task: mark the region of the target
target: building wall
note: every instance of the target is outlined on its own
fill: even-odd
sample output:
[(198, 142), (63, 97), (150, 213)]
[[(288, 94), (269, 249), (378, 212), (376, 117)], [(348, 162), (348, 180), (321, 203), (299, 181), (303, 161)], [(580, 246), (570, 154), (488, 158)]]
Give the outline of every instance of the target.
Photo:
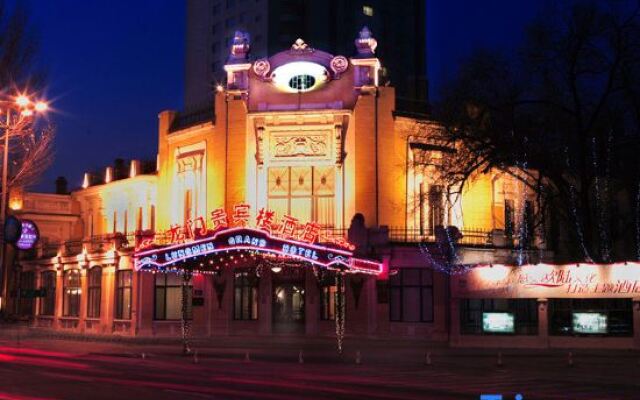
[[(434, 244), (434, 234), (398, 239), (388, 227), (406, 232), (415, 228), (415, 210), (409, 203), (416, 195), (416, 182), (437, 182), (437, 173), (411, 164), (415, 158), (411, 145), (415, 139), (430, 141), (437, 137), (437, 126), (426, 119), (399, 115), (394, 87), (378, 86), (379, 60), (365, 49), (338, 74), (334, 56), (298, 44), (299, 48), (278, 53), (269, 59), (273, 68), (294, 61), (316, 62), (324, 67), (328, 81), (316, 91), (291, 93), (276, 88), (267, 76), (260, 76), (247, 57), (245, 43), (237, 43), (234, 63), (228, 64), (229, 86), (212, 94), (213, 110), (207, 109), (207, 117), (190, 121), (191, 115), (167, 110), (159, 114), (157, 171), (153, 174), (138, 175), (91, 185), (59, 199), (73, 213), (62, 231), (47, 230), (44, 235), (61, 241), (54, 250), (20, 260), (23, 271), (34, 271), (38, 280), (45, 270), (56, 272), (56, 308), (53, 316), (41, 315), (40, 305), (45, 299), (36, 297), (33, 325), (83, 333), (158, 336), (175, 336), (181, 332), (179, 320), (156, 320), (155, 274), (131, 271), (131, 318), (117, 319), (118, 275), (133, 269), (136, 240), (134, 234), (164, 232), (201, 216), (207, 222), (213, 209), (224, 208), (230, 216), (236, 204), (249, 203), (254, 217), (257, 210), (268, 205), (268, 168), (334, 168), (332, 179), (333, 223), (329, 228), (341, 235), (349, 227), (349, 240), (358, 245), (357, 254), (382, 261), (387, 268), (383, 277), (348, 276), (345, 283), (346, 295), (347, 333), (368, 336), (408, 336), (445, 341), (450, 334), (449, 277), (443, 270), (449, 254)], [(193, 306), (192, 328), (195, 336), (274, 333), (274, 290), (282, 276), (253, 264), (254, 271), (261, 270), (257, 296), (258, 320), (234, 320), (234, 266), (228, 265), (214, 275), (194, 275), (192, 295), (203, 299), (203, 305)], [(442, 226), (456, 224), (461, 230), (470, 227), (482, 229), (482, 235), (474, 246), (461, 246), (457, 255), (466, 262), (514, 258), (512, 247), (492, 245), (489, 234), (492, 229), (501, 229), (504, 199), (515, 193), (508, 177), (492, 172), (472, 178), (455, 207), (461, 216), (442, 220)], [(306, 287), (304, 333), (310, 335), (335, 334), (334, 322), (320, 319), (320, 289), (315, 272), (310, 267), (295, 284)], [(64, 273), (69, 270), (80, 270), (81, 306), (78, 316), (64, 316)], [(96, 266), (102, 269), (100, 318), (87, 318), (89, 270)], [(39, 203), (34, 210), (44, 210), (43, 227), (61, 217)], [(421, 282), (397, 282), (396, 278), (415, 274)], [(421, 137), (417, 137), (414, 127), (428, 125)], [(430, 242), (430, 257), (418, 243)], [(371, 46), (370, 37), (358, 39)], [(365, 224), (360, 225), (357, 214), (362, 214)], [(137, 219), (142, 206), (142, 220)]]

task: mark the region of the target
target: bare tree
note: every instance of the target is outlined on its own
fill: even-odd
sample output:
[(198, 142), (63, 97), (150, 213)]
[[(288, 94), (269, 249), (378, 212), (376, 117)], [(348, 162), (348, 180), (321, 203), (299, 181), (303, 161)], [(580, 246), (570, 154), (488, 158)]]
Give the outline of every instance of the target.
[(536, 21), (527, 31), (527, 38), (518, 55), (510, 58), (496, 52), (480, 51), (463, 64), (454, 80), (445, 87), (441, 101), (436, 108), (436, 115), (443, 125), (447, 141), (458, 150), (444, 167), (444, 178), (452, 185), (459, 185), (475, 174), (496, 168), (512, 174), (536, 192), (544, 205), (551, 205), (558, 236), (569, 236), (567, 258), (608, 261), (629, 256), (623, 252), (614, 255), (612, 243), (623, 236), (612, 217), (618, 206), (616, 188), (639, 179), (638, 169), (621, 144), (632, 143), (638, 147), (640, 56), (640, 5), (635, 1), (611, 1), (604, 4), (580, 2)]
[[(22, 1), (12, 6), (8, 5), (6, 1), (0, 0), (0, 108), (3, 114), (0, 118), (5, 118), (5, 108), (14, 101), (14, 97), (17, 93), (30, 95), (42, 89), (44, 82), (44, 72), (37, 64), (38, 44), (35, 33), (30, 24), (28, 11)], [(21, 118), (17, 115), (10, 119), (12, 128), (9, 132), (9, 172), (8, 187), (23, 187), (33, 185), (49, 166), (53, 157), (52, 147), (54, 136), (53, 126), (40, 123), (34, 124), (33, 118)]]
[(23, 2), (19, 2), (11, 8), (5, 0), (0, 0), (0, 90), (5, 93), (10, 93), (15, 90), (41, 90), (44, 80), (44, 72), (36, 63), (39, 46), (36, 35), (29, 22), (28, 12)]

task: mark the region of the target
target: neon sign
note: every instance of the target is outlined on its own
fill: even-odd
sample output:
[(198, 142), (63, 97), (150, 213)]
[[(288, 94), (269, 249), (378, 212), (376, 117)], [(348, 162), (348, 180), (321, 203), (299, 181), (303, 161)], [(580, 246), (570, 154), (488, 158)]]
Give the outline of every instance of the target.
[(344, 269), (348, 271), (379, 275), (382, 271), (382, 264), (378, 262), (354, 258), (352, 251), (277, 236), (264, 230), (246, 227), (235, 227), (224, 229), (220, 229), (206, 237), (200, 238), (188, 243), (178, 243), (160, 248), (137, 251), (135, 255), (135, 270), (156, 269), (161, 270), (187, 264), (192, 261), (196, 261), (200, 257), (213, 255), (221, 252), (236, 251), (250, 251), (295, 259), (328, 269)]
[[(352, 251), (356, 248), (342, 237), (330, 237), (322, 234), (321, 225), (314, 221), (301, 223), (298, 218), (288, 215), (284, 215), (277, 224), (275, 211), (260, 207), (256, 215), (254, 227), (259, 230), (266, 232), (271, 236), (286, 239), (291, 239), (311, 244), (317, 243), (331, 244)], [(242, 203), (234, 206), (230, 216), (224, 208), (214, 209), (210, 215), (211, 230), (208, 227), (207, 222), (203, 216), (188, 221), (183, 225), (173, 224), (165, 234), (171, 244), (184, 243), (206, 237), (219, 230), (237, 227), (249, 227), (251, 218), (250, 205)], [(137, 238), (136, 252), (159, 245), (155, 234), (141, 235)]]

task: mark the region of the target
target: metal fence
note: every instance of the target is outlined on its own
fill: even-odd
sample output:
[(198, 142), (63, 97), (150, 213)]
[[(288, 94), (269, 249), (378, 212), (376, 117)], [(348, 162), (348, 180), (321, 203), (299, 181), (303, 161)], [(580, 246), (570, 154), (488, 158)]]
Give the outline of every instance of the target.
[[(417, 243), (422, 242), (436, 242), (438, 238), (435, 231), (432, 229), (416, 229), (394, 228), (389, 228), (389, 235), (390, 241), (395, 242)], [(493, 244), (491, 232), (486, 230), (478, 229), (465, 229), (458, 232), (463, 236), (457, 240), (456, 243), (465, 245), (484, 246), (492, 246)], [(442, 232), (445, 240), (455, 240), (452, 234), (444, 230)]]

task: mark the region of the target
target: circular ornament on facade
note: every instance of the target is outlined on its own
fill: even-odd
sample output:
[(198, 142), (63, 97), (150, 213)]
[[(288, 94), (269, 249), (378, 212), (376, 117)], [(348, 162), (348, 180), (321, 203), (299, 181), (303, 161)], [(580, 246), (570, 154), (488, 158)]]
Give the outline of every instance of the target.
[(271, 67), (269, 61), (265, 59), (260, 59), (255, 62), (253, 66), (254, 73), (259, 76), (263, 78), (265, 78), (269, 72)]
[(330, 65), (331, 70), (336, 74), (340, 74), (346, 71), (349, 63), (347, 58), (343, 56), (336, 56), (331, 60)]

